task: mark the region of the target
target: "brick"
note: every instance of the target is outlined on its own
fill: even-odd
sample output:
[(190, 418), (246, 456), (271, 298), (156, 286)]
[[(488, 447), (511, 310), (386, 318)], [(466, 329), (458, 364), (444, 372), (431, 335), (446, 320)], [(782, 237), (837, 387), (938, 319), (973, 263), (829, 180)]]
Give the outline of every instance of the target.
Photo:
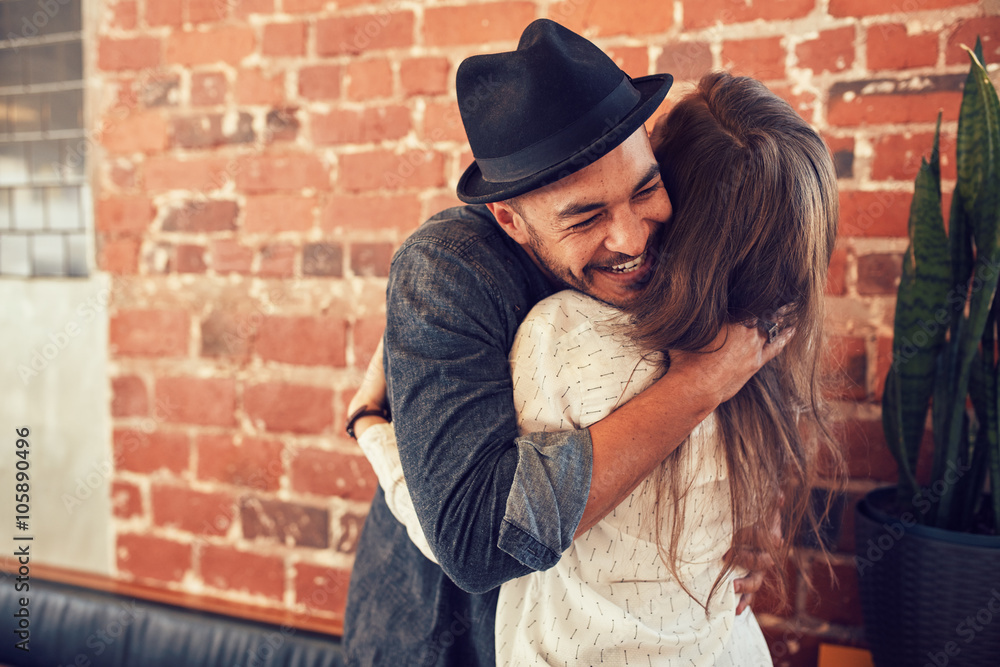
[(188, 202), (177, 208), (172, 209), (167, 215), (162, 224), (162, 230), (176, 232), (212, 232), (232, 230), (236, 228), (236, 221), (239, 211), (239, 205), (233, 201), (207, 200), (209, 201)]
[(784, 100), (804, 119), (810, 122), (813, 116), (813, 112), (817, 104), (817, 100), (816, 96), (813, 92), (799, 89), (795, 90), (790, 85), (779, 83), (772, 83), (768, 87), (773, 93)]
[(311, 448), (302, 448), (296, 452), (292, 458), (289, 471), (292, 489), (298, 492), (326, 496), (336, 496), (350, 500), (370, 502), (378, 486), (378, 480), (364, 456), (347, 454)]
[(663, 50), (657, 61), (655, 68), (657, 72), (669, 72), (678, 80), (696, 81), (713, 68), (713, 57), (710, 46), (707, 42), (695, 41), (689, 41), (683, 42), (672, 40), (663, 45)]
[[(550, 10), (550, 18), (579, 33), (593, 34), (598, 36), (647, 34), (667, 31), (673, 24), (673, 4), (654, 0), (636, 0), (632, 2), (624, 3), (617, 0), (596, 0), (586, 3), (581, 3), (575, 0), (566, 0), (553, 6)], [(525, 23), (530, 22), (530, 17)]]
[[(240, 0), (240, 2), (231, 5), (236, 16), (245, 17), (254, 14), (258, 14), (269, 15), (275, 13), (275, 0)], [(217, 7), (217, 0), (202, 0), (207, 3), (210, 2), (215, 2)]]
[(151, 108), (169, 106), (177, 106), (179, 99), (180, 79), (178, 75), (164, 74), (154, 74), (136, 81), (137, 92), (136, 94), (138, 103), (145, 107)]
[(366, 368), (384, 334), (386, 323), (386, 319), (384, 315), (361, 317), (354, 323), (352, 331), (355, 366), (362, 368)]
[(859, 337), (843, 336), (831, 336), (828, 342), (826, 363), (832, 376), (832, 390), (842, 397), (856, 399), (864, 399), (867, 394), (867, 361), (865, 340)]
[(191, 75), (190, 101), (193, 106), (211, 106), (225, 103), (228, 88), (228, 84), (225, 74), (218, 72), (196, 72)]
[(192, 533), (221, 536), (227, 533), (235, 517), (234, 497), (230, 493), (197, 491), (186, 487), (166, 484), (153, 484), (151, 491), (151, 503), (153, 523), (158, 526), (169, 527)]
[(145, 111), (133, 110), (123, 118), (109, 122), (105, 127), (100, 139), (101, 143), (111, 153), (153, 152), (163, 150), (167, 145), (167, 124), (159, 111)]
[(821, 31), (816, 39), (806, 41), (799, 44), (795, 49), (799, 67), (811, 69), (814, 73), (825, 72), (838, 72), (850, 69), (854, 62), (855, 46), (855, 29), (852, 25), (844, 28)]
[(192, 244), (178, 244), (174, 250), (174, 254), (173, 261), (168, 264), (167, 272), (171, 271), (179, 273), (204, 273), (207, 267), (205, 259), (205, 250), (204, 246)]
[(327, 100), (338, 99), (341, 94), (342, 68), (337, 65), (316, 65), (318, 66), (303, 67), (299, 72), (298, 78), (299, 88), (299, 95), (307, 99), (320, 100)]
[(346, 92), (347, 97), (352, 100), (366, 100), (391, 96), (393, 91), (393, 76), (391, 64), (388, 59), (382, 58), (360, 60), (354, 59), (348, 63), (345, 70)]
[(395, 195), (361, 196), (344, 195), (331, 197), (322, 208), (320, 215), (320, 228), (326, 231), (397, 229), (404, 230), (411, 229), (421, 222), (421, 205), (416, 194), (393, 194)]
[(854, 172), (853, 168), (854, 160), (855, 141), (854, 137), (834, 137), (826, 136), (824, 139), (832, 155), (837, 178), (842, 179), (853, 178)]
[(870, 479), (887, 482), (895, 482), (897, 478), (897, 466), (886, 444), (881, 421), (870, 420), (853, 420), (836, 426), (836, 431), (846, 462), (848, 475), (853, 479)]
[(938, 54), (938, 35), (932, 31), (910, 35), (905, 25), (897, 24), (879, 24), (869, 27), (867, 33), (867, 61), (869, 70), (900, 70), (918, 67), (926, 67), (936, 65)]
[(101, 70), (112, 71), (140, 70), (158, 67), (162, 61), (162, 49), (160, 40), (152, 37), (143, 37), (128, 39), (116, 39), (108, 37), (100, 37), (98, 44), (98, 66)]
[[(872, 180), (899, 180), (911, 182), (915, 179), (923, 158), (929, 159), (933, 144), (933, 133), (929, 132), (894, 134), (880, 133), (872, 138), (874, 154), (871, 173)], [(939, 147), (942, 179), (953, 180), (957, 178), (955, 161), (956, 137), (951, 134), (941, 134)]]
[(294, 274), (295, 259), (298, 253), (296, 246), (283, 243), (274, 243), (264, 246), (261, 250), (261, 261), (258, 273), (263, 276), (280, 277), (288, 277)]
[(431, 46), (444, 46), (460, 44), (480, 44), (486, 42), (517, 40), (524, 28), (536, 18), (534, 4), (526, 2), (491, 2), (462, 6), (425, 8), (423, 34), (425, 44)]
[(302, 269), (303, 275), (318, 276), (342, 277), (344, 273), (343, 262), (343, 249), (340, 245), (327, 243), (309, 243), (303, 249), (303, 258)]
[(305, 231), (312, 228), (314, 215), (315, 199), (310, 197), (279, 195), (263, 195), (246, 197), (244, 228), (249, 233), (292, 231)]
[(378, 143), (383, 141), (399, 139), (409, 133), (412, 127), (410, 110), (404, 106), (394, 105), (380, 105), (362, 110), (346, 110), (338, 109), (326, 114), (313, 113), (312, 118), (312, 131), (314, 142), (321, 145), (330, 144), (355, 144)]
[[(836, 17), (858, 17), (882, 14), (897, 13), (908, 7), (906, 3), (899, 5), (895, 4), (872, 2), (865, 0), (830, 0), (828, 10), (830, 15)], [(974, 4), (976, 0), (921, 0), (912, 4), (912, 9), (929, 10)]]
[(146, 0), (145, 7), (145, 17), (147, 25), (152, 26), (180, 26), (183, 22), (182, 9), (183, 11), (183, 3), (173, 0)]
[(155, 393), (157, 401), (170, 407), (164, 416), (166, 422), (206, 425), (231, 426), (235, 424), (234, 414), (236, 393), (235, 382), (232, 378), (203, 378), (179, 376), (177, 377), (161, 377), (156, 380)]
[(875, 383), (873, 395), (873, 400), (881, 402), (884, 392), (886, 377), (891, 367), (893, 359), (893, 341), (892, 337), (880, 336), (877, 339), (876, 358), (875, 363), (876, 367), (875, 376)]
[(142, 196), (109, 196), (96, 201), (96, 228), (101, 231), (123, 232), (137, 232), (141, 233), (147, 230), (154, 217), (156, 212), (150, 199)]
[(619, 47), (606, 50), (607, 54), (616, 64), (621, 69), (632, 77), (636, 77), (643, 76), (649, 73), (649, 49), (645, 46), (639, 47)]
[(847, 253), (845, 249), (841, 248), (835, 248), (832, 254), (827, 276), (826, 291), (826, 295), (842, 295), (846, 293), (846, 277)]
[(683, 0), (683, 29), (688, 30), (713, 26), (718, 22), (724, 24), (731, 24), (762, 20), (766, 21), (798, 18), (808, 15), (814, 8), (817, 0), (787, 0), (779, 2), (755, 3), (749, 4), (741, 0)]
[(965, 75), (944, 74), (916, 77), (899, 81), (891, 79), (836, 83), (830, 86), (828, 120), (831, 125), (850, 126), (891, 123), (933, 123), (939, 109), (943, 109), (945, 120), (957, 118)]
[(247, 159), (244, 166), (236, 175), (236, 186), (244, 192), (253, 193), (281, 190), (299, 191), (304, 188), (326, 188), (329, 184), (329, 178), (326, 168), (315, 154), (308, 153), (277, 154), (257, 155)]
[(293, 547), (302, 547), (324, 549), (329, 548), (329, 514), (327, 510), (302, 504), (251, 497), (243, 497), (240, 502), (240, 515), (244, 538), (251, 540), (261, 539)]
[(101, 166), (104, 172), (104, 182), (112, 184), (116, 189), (125, 190), (131, 190), (135, 188), (136, 184), (136, 164), (130, 159), (122, 156), (110, 157)]
[(230, 8), (238, 11), (242, 8), (259, 4), (259, 0), (241, 0), (237, 3), (233, 0), (186, 0), (187, 20), (194, 24), (218, 22), (226, 19)]
[(262, 424), (265, 430), (272, 432), (321, 433), (332, 427), (332, 390), (322, 387), (313, 387), (287, 384), (282, 382), (269, 382), (247, 387), (244, 397), (244, 407), (247, 414), (253, 422)]
[(232, 435), (216, 434), (202, 434), (196, 438), (196, 446), (198, 454), (197, 475), (200, 479), (256, 489), (262, 491), (278, 491), (284, 471), (282, 460), (283, 445), (280, 441), (260, 439), (244, 436), (241, 444), (234, 443)]
[(100, 238), (97, 262), (100, 269), (109, 273), (122, 275), (127, 274), (135, 274), (138, 270), (138, 261), (140, 246), (140, 240), (133, 238), (120, 238), (114, 239)]
[(996, 16), (965, 19), (960, 22), (955, 30), (949, 35), (945, 49), (946, 63), (968, 65), (970, 61), (968, 52), (961, 48), (962, 44), (974, 49), (977, 35), (982, 41), (985, 64), (994, 64), (1000, 61), (1000, 17)]
[(207, 586), (224, 591), (238, 591), (250, 594), (263, 596), (281, 602), (284, 593), (285, 573), (283, 559), (273, 556), (266, 556), (239, 550), (227, 546), (205, 545), (201, 552), (200, 562), (202, 579)]
[(438, 102), (428, 102), (425, 106), (423, 125), (421, 136), (424, 140), (435, 142), (443, 141), (468, 142), (456, 100), (447, 100)]
[(205, 192), (220, 188), (229, 179), (226, 173), (227, 161), (223, 158), (199, 158), (185, 159), (167, 155), (155, 155), (146, 160), (144, 167), (145, 188), (151, 191), (168, 190), (189, 190)]
[(115, 518), (126, 519), (143, 515), (143, 510), (141, 492), (137, 486), (129, 482), (119, 481), (113, 481), (111, 491), (111, 500), (113, 515)]
[(411, 151), (401, 154), (396, 154), (390, 151), (380, 149), (367, 152), (345, 154), (340, 157), (340, 173), (339, 184), (347, 191), (373, 190), (383, 188), (394, 189), (443, 187), (445, 183), (444, 172), (444, 157), (439, 153), (427, 151)]
[(770, 614), (787, 618), (795, 615), (795, 606), (798, 584), (798, 569), (790, 558), (786, 563), (784, 573), (786, 577), (786, 594), (782, 596), (777, 588), (777, 572), (768, 572), (765, 576), (764, 585), (754, 599), (752, 607), (755, 614)]
[(404, 60), (400, 65), (400, 80), (405, 96), (442, 94), (447, 92), (449, 83), (451, 79), (450, 64), (446, 58), (440, 57), (425, 57)]
[(158, 430), (148, 433), (139, 430), (115, 428), (113, 434), (114, 463), (117, 470), (148, 474), (164, 470), (178, 475), (187, 469), (190, 456), (190, 444), (188, 436), (184, 433)]
[(362, 277), (389, 277), (389, 265), (396, 247), (390, 243), (353, 243), (351, 247), (351, 269), (354, 275)]
[(805, 610), (813, 616), (834, 623), (853, 626), (862, 626), (862, 614), (860, 596), (858, 585), (857, 568), (852, 564), (832, 564), (833, 573), (821, 559), (815, 559), (810, 570), (813, 587), (808, 590)]
[(143, 416), (148, 414), (148, 394), (143, 380), (137, 376), (121, 376), (112, 378), (112, 394), (111, 413), (113, 417)]
[(177, 310), (125, 310), (115, 313), (110, 320), (109, 338), (113, 353), (120, 356), (142, 356), (146, 357), (185, 356), (187, 352), (189, 333), (189, 319), (186, 312)]
[(782, 37), (767, 37), (739, 40), (728, 40), (723, 42), (722, 49), (722, 59), (723, 67), (730, 70), (735, 74), (751, 76), (760, 80), (779, 79), (784, 79), (786, 75), (785, 65), (786, 53)]
[(295, 589), (296, 603), (304, 605), (308, 610), (323, 612), (330, 612), (342, 616), (346, 606), (347, 593), (350, 579), (350, 571), (300, 562), (295, 565)]
[[(353, 55), (383, 49), (413, 46), (414, 41), (415, 23), (414, 14), (410, 11), (399, 11), (391, 12), (381, 9), (372, 14), (348, 17), (334, 17), (317, 20), (316, 44), (317, 54), (321, 56), (331, 56), (349, 54)], [(425, 17), (425, 34), (427, 30)]]
[(841, 190), (839, 198), (840, 209), (839, 232), (840, 236), (869, 237), (906, 237), (908, 233), (908, 219), (912, 193), (895, 191), (861, 192), (863, 191)]
[(254, 105), (281, 105), (285, 100), (284, 77), (283, 72), (270, 73), (257, 69), (240, 69), (237, 74), (236, 97), (238, 103)]
[(293, 141), (297, 138), (300, 123), (296, 114), (296, 109), (283, 108), (281, 109), (273, 109), (267, 113), (265, 120), (266, 128), (266, 132), (265, 136), (268, 142), (279, 141)]
[(307, 25), (304, 21), (289, 23), (274, 23), (264, 26), (261, 49), (264, 56), (300, 56), (305, 54), (307, 31)]
[(122, 0), (112, 5), (103, 7), (109, 15), (108, 22), (110, 27), (125, 30), (131, 30), (135, 28), (137, 24), (137, 11), (136, 2)]
[(193, 563), (191, 546), (171, 540), (153, 536), (123, 533), (116, 535), (116, 562), (118, 573), (141, 579), (148, 579), (167, 582), (180, 582)]
[(257, 332), (254, 343), (255, 352), (264, 360), (299, 365), (314, 365), (342, 367), (346, 365), (346, 323), (342, 318), (322, 317), (268, 317), (263, 320)]
[[(316, 12), (324, 8), (327, 0), (283, 0), (282, 9), (287, 13), (307, 13)], [(338, 7), (345, 3), (341, 2)]]
[(251, 347), (250, 342), (258, 327), (262, 317), (259, 312), (236, 312), (220, 309), (213, 309), (201, 323), (201, 355), (205, 357), (244, 359), (248, 357)]
[(171, 143), (173, 147), (190, 148), (211, 148), (225, 145), (255, 142), (253, 119), (250, 113), (230, 111), (224, 114), (216, 113), (174, 118), (171, 122)]
[(875, 253), (859, 256), (857, 260), (857, 290), (860, 295), (895, 295), (900, 280), (902, 264), (902, 254)]
[(249, 274), (251, 270), (253, 257), (253, 250), (231, 239), (225, 239), (212, 242), (209, 257), (209, 265), (216, 273), (232, 273)]
[(244, 58), (253, 52), (255, 45), (254, 29), (247, 26), (225, 26), (202, 31), (175, 31), (170, 34), (166, 48), (166, 59), (168, 63), (189, 66), (222, 62), (230, 64), (237, 64)]

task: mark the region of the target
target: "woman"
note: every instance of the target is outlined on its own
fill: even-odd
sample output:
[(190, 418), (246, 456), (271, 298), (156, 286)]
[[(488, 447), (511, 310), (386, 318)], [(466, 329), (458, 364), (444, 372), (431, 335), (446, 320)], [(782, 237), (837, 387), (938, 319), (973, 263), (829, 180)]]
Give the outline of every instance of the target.
[[(621, 312), (577, 292), (564, 291), (538, 303), (522, 324), (510, 356), (521, 432), (587, 427), (641, 391), (669, 368), (670, 355), (694, 354), (711, 344), (728, 322), (794, 327), (795, 334), (783, 353), (761, 370), (736, 396), (709, 416), (671, 456), (609, 515), (573, 543), (553, 568), (509, 581), (501, 586), (496, 617), (497, 664), (555, 664), (770, 665), (766, 644), (752, 614), (736, 614), (737, 597), (731, 592), (737, 554), (744, 550), (765, 554), (773, 564), (785, 563), (791, 545), (781, 537), (796, 535), (802, 522), (818, 527), (807, 497), (816, 473), (819, 444), (827, 444), (819, 382), (823, 289), (836, 231), (836, 182), (828, 152), (817, 134), (785, 103), (756, 81), (718, 73), (709, 75), (656, 126), (651, 139), (675, 212), (662, 237), (659, 266), (642, 294)], [(425, 555), (432, 557), (416, 521), (401, 476), (388, 463), (394, 454), (390, 427), (369, 429), (359, 440), (377, 471), (388, 501)], [(784, 568), (773, 566), (780, 589)]]

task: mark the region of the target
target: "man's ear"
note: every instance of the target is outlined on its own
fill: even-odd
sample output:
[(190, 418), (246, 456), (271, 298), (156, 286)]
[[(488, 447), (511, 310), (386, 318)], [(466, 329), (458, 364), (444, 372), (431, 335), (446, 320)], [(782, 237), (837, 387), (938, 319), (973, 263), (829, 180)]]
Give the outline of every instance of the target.
[(487, 203), (486, 206), (494, 216), (504, 231), (517, 243), (523, 245), (528, 245), (530, 240), (524, 219), (505, 201)]

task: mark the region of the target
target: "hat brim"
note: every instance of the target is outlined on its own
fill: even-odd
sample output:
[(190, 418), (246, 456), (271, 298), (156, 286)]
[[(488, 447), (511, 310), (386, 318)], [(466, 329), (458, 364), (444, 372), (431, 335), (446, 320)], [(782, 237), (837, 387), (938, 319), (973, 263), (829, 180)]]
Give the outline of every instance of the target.
[(527, 177), (511, 182), (491, 182), (484, 179), (479, 167), (475, 161), (467, 168), (459, 180), (457, 191), (458, 198), (467, 204), (480, 204), (505, 200), (552, 183), (580, 170), (609, 153), (637, 130), (657, 109), (672, 85), (673, 77), (669, 74), (659, 74), (632, 79), (632, 84), (640, 94), (640, 101), (619, 123), (589, 145), (562, 161)]

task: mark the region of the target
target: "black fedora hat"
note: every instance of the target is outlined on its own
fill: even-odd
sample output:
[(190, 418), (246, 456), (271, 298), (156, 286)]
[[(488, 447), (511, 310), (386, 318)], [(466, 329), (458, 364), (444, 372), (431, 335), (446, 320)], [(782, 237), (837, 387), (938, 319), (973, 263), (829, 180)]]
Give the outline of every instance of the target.
[(551, 20), (539, 19), (526, 26), (516, 51), (473, 56), (463, 61), (458, 69), (456, 83), (459, 108), (475, 160), (458, 181), (457, 196), (466, 203), (486, 203), (510, 198), (564, 178), (601, 158), (629, 137), (655, 112), (673, 82), (671, 74), (660, 74), (631, 79), (593, 43)]

